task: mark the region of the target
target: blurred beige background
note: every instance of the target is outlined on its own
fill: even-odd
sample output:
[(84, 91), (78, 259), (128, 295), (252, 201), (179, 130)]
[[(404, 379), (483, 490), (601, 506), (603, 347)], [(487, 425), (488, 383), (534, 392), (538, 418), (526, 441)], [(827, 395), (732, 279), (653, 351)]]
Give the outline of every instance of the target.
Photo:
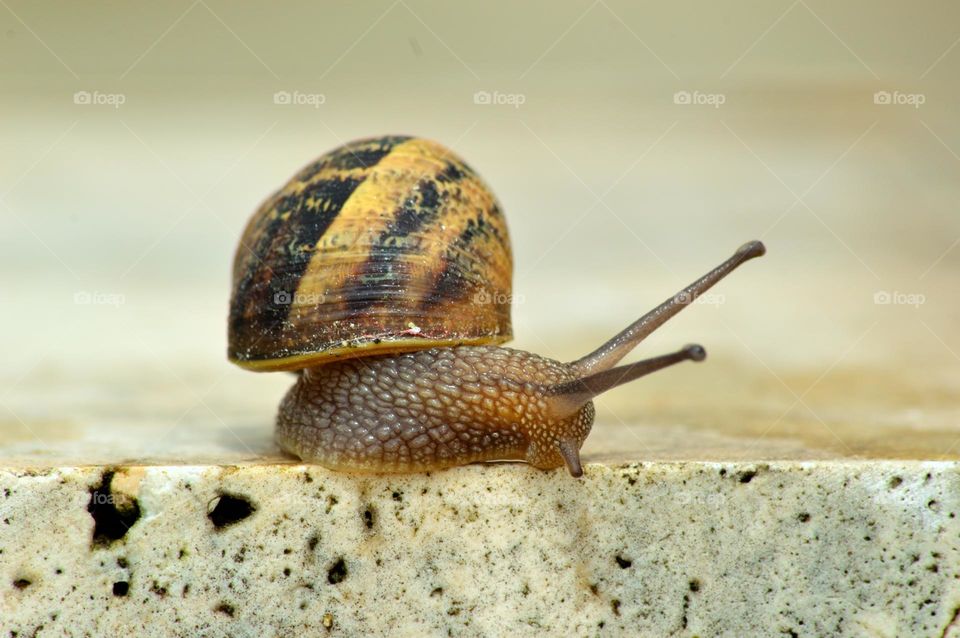
[[(2, 1), (0, 5), (0, 305), (0, 421), (29, 445), (40, 445), (32, 424), (55, 424), (93, 413), (123, 429), (133, 420), (155, 420), (188, 445), (192, 425), (230, 424), (237, 440), (270, 435), (268, 425), (289, 375), (257, 375), (231, 368), (224, 357), (230, 261), (245, 220), (260, 201), (310, 159), (351, 138), (387, 133), (426, 135), (451, 146), (488, 180), (507, 211), (516, 255), (515, 345), (562, 359), (581, 355), (751, 238), (763, 238), (770, 252), (719, 286), (712, 303), (690, 308), (649, 341), (638, 354), (655, 354), (690, 341), (703, 342), (712, 357), (614, 392), (600, 400), (600, 422), (683, 421), (708, 428), (736, 419), (788, 423), (830, 439), (849, 420), (886, 420), (907, 428), (959, 428), (960, 337), (957, 290), (960, 267), (960, 8), (954, 3), (796, 2), (484, 2), (258, 3), (248, 2), (82, 3)], [(908, 445), (909, 433), (876, 444)], [(945, 437), (942, 454), (960, 450)]]

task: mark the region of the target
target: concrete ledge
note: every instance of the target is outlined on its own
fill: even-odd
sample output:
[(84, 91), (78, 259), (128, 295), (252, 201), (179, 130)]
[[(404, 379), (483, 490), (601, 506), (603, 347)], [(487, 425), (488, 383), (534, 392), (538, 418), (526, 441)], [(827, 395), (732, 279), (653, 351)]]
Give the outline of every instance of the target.
[(467, 467), (433, 474), (398, 477), (355, 477), (298, 465), (65, 467), (0, 469), (0, 635), (280, 636), (285, 635), (551, 635), (738, 636), (942, 636), (956, 623), (960, 602), (960, 476), (956, 462), (826, 460), (768, 463), (659, 462), (618, 466), (590, 465), (583, 480), (509, 464)]

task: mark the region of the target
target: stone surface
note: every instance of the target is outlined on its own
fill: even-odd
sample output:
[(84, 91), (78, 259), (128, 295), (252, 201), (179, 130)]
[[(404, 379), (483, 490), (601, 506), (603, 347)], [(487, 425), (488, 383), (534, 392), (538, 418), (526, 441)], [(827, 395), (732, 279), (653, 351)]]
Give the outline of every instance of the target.
[(0, 436), (0, 636), (156, 635), (161, 636), (410, 635), (940, 636), (954, 625), (960, 604), (960, 452), (952, 368), (931, 367), (922, 375), (838, 365), (826, 375), (796, 367), (774, 375), (721, 354), (703, 365), (688, 365), (618, 390), (599, 401), (597, 423), (584, 448), (586, 475), (575, 481), (563, 470), (545, 473), (520, 464), (493, 464), (411, 476), (357, 476), (332, 473), (282, 455), (271, 441), (271, 416), (292, 375), (257, 375), (223, 368), (180, 370), (165, 378), (154, 368), (94, 372), (65, 381), (42, 366), (12, 383)]
[(613, 467), (593, 464), (580, 482), (560, 471), (544, 473), (520, 465), (474, 466), (432, 474), (401, 477), (354, 477), (299, 465), (155, 466), (82, 467), (0, 472), (0, 623), (5, 635), (281, 636), (286, 635), (593, 635), (613, 633), (650, 636), (785, 635), (939, 636), (955, 621), (959, 604), (960, 475), (954, 462), (832, 461), (753, 463), (664, 462)]

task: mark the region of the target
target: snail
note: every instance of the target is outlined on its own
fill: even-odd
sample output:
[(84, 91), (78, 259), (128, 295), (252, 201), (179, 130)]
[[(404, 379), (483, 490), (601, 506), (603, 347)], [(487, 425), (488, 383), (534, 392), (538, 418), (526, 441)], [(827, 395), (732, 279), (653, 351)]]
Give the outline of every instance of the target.
[(744, 244), (732, 257), (646, 314), (590, 354), (568, 364), (499, 345), (511, 338), (512, 253), (504, 216), (493, 193), (468, 165), (438, 143), (414, 137), (386, 136), (347, 143), (310, 163), (260, 206), (246, 226), (234, 260), (227, 357), (235, 364), (254, 371), (291, 370), (300, 375), (280, 404), (274, 438), (285, 452), (337, 471), (383, 473), (427, 471), (482, 461), (523, 460), (542, 470), (566, 466), (573, 477), (583, 475), (579, 451), (595, 420), (592, 398), (609, 389), (685, 360), (702, 361), (707, 354), (700, 345), (690, 345), (670, 354), (620, 366), (618, 362), (653, 331), (744, 262), (766, 252), (759, 240)]

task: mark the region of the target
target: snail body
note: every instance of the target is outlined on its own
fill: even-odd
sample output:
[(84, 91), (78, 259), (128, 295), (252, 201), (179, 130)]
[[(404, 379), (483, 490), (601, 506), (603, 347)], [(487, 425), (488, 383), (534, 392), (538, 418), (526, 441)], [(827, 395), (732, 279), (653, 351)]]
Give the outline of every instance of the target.
[(261, 206), (248, 224), (234, 260), (228, 354), (232, 362), (252, 370), (300, 370), (299, 378), (282, 401), (277, 419), (276, 440), (284, 451), (335, 470), (358, 472), (416, 472), (490, 460), (523, 460), (543, 470), (565, 465), (574, 477), (582, 474), (579, 452), (595, 418), (592, 398), (608, 389), (684, 360), (703, 361), (705, 350), (694, 344), (670, 354), (622, 366), (615, 365), (651, 332), (742, 263), (765, 252), (761, 242), (746, 243), (728, 260), (649, 312), (593, 352), (571, 363), (497, 345), (511, 338), (510, 312), (512, 257), (505, 220), (496, 199), (472, 169), (439, 144), (420, 139), (396, 136), (362, 140), (339, 147), (310, 164)]
[(306, 370), (284, 399), (278, 417), (277, 440), (283, 448), (333, 469), (378, 472), (422, 471), (480, 461), (500, 459), (524, 459), (536, 467), (551, 468), (565, 463), (558, 442), (564, 441), (577, 450), (589, 432), (593, 419), (593, 405), (589, 402), (572, 415), (553, 415), (542, 390), (571, 380), (569, 372), (561, 363), (519, 350), (493, 346), (458, 346), (335, 362)]

